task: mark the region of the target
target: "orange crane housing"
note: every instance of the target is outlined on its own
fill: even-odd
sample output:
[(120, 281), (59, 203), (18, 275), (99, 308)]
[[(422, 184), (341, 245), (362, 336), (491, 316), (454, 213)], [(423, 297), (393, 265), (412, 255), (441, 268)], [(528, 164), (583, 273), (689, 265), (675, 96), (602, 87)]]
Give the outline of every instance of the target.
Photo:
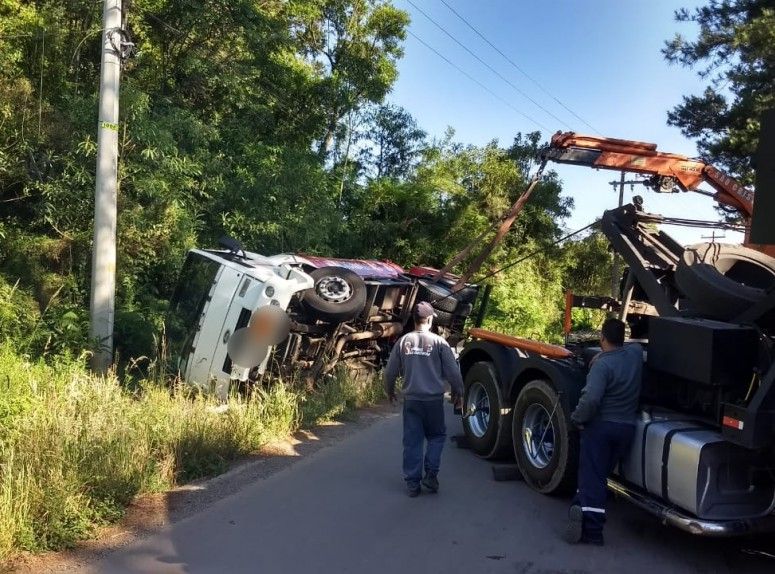
[(687, 156), (657, 151), (657, 144), (609, 138), (581, 135), (574, 132), (556, 132), (545, 152), (544, 158), (555, 162), (650, 175), (654, 178), (648, 183), (655, 191), (670, 192), (676, 187), (683, 191), (704, 192), (698, 188), (704, 181), (714, 188), (715, 193), (709, 193), (719, 204), (736, 209), (748, 223), (753, 211), (753, 192), (745, 188), (733, 178), (725, 174), (713, 166)]

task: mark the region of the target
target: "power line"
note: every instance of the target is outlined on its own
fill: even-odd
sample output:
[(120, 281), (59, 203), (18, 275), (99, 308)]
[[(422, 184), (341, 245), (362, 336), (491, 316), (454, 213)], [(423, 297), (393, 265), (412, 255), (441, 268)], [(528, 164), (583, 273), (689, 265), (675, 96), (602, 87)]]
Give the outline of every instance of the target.
[(592, 125), (577, 114), (570, 108), (561, 101), (550, 92), (540, 83), (532, 77), (487, 38), (476, 28), (444, 0), (440, 0), (449, 10), (473, 31), (492, 48), (497, 52), (516, 69), (546, 94), (567, 111), (584, 124), (596, 133), (600, 134)]
[[(546, 252), (546, 247), (542, 247), (523, 256), (484, 276), (475, 280), (474, 283), (479, 283), (520, 263), (532, 257), (540, 254)], [(595, 227), (600, 221), (596, 220), (591, 223), (564, 236), (550, 243), (549, 246), (554, 246), (570, 238), (579, 234), (588, 229)]]
[(502, 97), (465, 71), (410, 30), (409, 29), (409, 34), (442, 59), (461, 73), (484, 89), (496, 98), (512, 109), (517, 113), (525, 118), (546, 132), (551, 133), (551, 130), (536, 120), (526, 114), (514, 106), (509, 101)]
[(518, 93), (554, 119), (570, 129), (573, 129), (569, 125), (535, 100), (495, 69), (489, 64), (461, 42), (411, 0), (406, 1), (455, 42), (502, 80)]

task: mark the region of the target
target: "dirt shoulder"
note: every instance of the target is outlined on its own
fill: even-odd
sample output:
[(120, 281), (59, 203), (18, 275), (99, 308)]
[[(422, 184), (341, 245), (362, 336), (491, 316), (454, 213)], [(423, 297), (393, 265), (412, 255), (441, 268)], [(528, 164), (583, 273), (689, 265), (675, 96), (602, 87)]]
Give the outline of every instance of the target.
[(164, 493), (140, 496), (128, 507), (125, 517), (118, 523), (98, 530), (94, 538), (80, 543), (74, 549), (37, 555), (28, 554), (19, 556), (0, 566), (0, 571), (24, 574), (51, 574), (63, 572), (73, 572), (138, 539), (152, 534), (167, 526), (207, 509), (211, 504), (235, 493), (254, 482), (265, 479), (318, 452), (343, 440), (385, 418), (397, 414), (397, 410), (387, 405), (381, 405), (360, 410), (349, 420), (324, 424), (308, 430), (302, 430), (286, 439), (269, 443), (257, 453), (237, 463), (227, 472), (215, 477), (193, 482)]

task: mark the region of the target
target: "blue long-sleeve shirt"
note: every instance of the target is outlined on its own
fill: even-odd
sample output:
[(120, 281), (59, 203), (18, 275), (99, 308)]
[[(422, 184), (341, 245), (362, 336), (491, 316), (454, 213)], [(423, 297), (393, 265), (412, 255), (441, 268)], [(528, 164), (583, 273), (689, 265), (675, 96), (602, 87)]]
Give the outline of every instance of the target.
[(600, 354), (591, 366), (578, 404), (570, 419), (577, 424), (583, 424), (598, 420), (635, 424), (640, 395), (643, 360), (643, 348), (636, 342)]
[(414, 331), (401, 337), (393, 347), (384, 374), (385, 390), (389, 397), (394, 395), (396, 378), (400, 375), (404, 377), (403, 394), (405, 399), (414, 400), (429, 400), (441, 397), (445, 391), (445, 381), (449, 383), (451, 390), (459, 396), (463, 395), (463, 381), (459, 366), (448, 343), (441, 336), (425, 331)]

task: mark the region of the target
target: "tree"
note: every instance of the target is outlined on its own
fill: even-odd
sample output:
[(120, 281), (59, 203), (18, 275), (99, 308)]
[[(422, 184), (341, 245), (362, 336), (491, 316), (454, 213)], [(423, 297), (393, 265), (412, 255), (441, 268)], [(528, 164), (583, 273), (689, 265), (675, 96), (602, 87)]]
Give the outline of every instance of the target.
[(411, 174), (420, 156), (421, 151), (425, 144), (426, 133), (420, 128), (411, 114), (401, 107), (389, 104), (379, 106), (368, 111), (365, 133), (361, 138), (366, 140), (359, 155), (362, 163), (371, 177), (378, 178), (383, 177), (405, 179)]
[[(127, 10), (127, 27), (139, 49), (136, 57), (124, 63), (121, 95), (117, 312), (117, 346), (125, 359), (152, 351), (127, 341), (148, 341), (174, 285), (176, 272), (188, 247), (212, 245), (224, 233), (234, 235), (252, 249), (269, 253), (279, 251), (335, 252), (346, 222), (340, 201), (340, 184), (330, 162), (315, 151), (331, 130), (340, 130), (341, 120), (381, 101), (394, 81), (407, 15), (386, 2), (371, 0), (198, 0), (135, 0)], [(47, 322), (71, 311), (83, 313), (89, 288), (88, 273), (93, 212), (96, 109), (99, 66), (101, 7), (91, 0), (54, 1), (0, 0), (0, 273), (36, 298)]]
[(319, 135), (318, 153), (324, 159), (332, 147), (339, 123), (345, 117), (367, 103), (381, 103), (397, 77), (397, 61), (403, 54), (402, 42), (409, 22), (408, 14), (381, 0), (314, 0), (300, 4), (301, 8), (295, 11), (292, 26), (299, 44), (299, 49), (315, 72), (316, 82), (315, 91), (323, 116), (324, 130)]
[(564, 274), (563, 287), (581, 295), (605, 295), (610, 293), (610, 289), (612, 277), (612, 258), (608, 239), (599, 231), (594, 231), (580, 239), (569, 241), (562, 246)]
[(666, 44), (663, 53), (668, 61), (690, 67), (700, 66), (697, 74), (710, 83), (702, 94), (688, 96), (668, 114), (668, 123), (680, 128), (684, 135), (697, 140), (700, 153), (711, 162), (726, 169), (748, 185), (753, 183), (752, 157), (757, 148), (760, 116), (764, 109), (775, 107), (775, 3), (771, 0), (710, 0), (707, 5), (693, 10), (682, 9), (675, 12), (678, 22), (693, 22), (699, 26), (698, 36), (692, 41), (678, 35)]
[[(512, 240), (518, 242), (529, 238), (546, 245), (559, 237), (563, 231), (561, 223), (570, 216), (574, 203), (573, 198), (561, 195), (562, 187), (556, 172), (551, 170), (546, 173), (533, 192), (525, 207), (524, 212), (516, 222), (516, 229), (511, 233)], [(540, 150), (543, 145), (540, 132), (532, 132), (527, 134), (518, 133), (508, 151), (508, 157), (514, 160), (525, 178), (536, 170)]]

